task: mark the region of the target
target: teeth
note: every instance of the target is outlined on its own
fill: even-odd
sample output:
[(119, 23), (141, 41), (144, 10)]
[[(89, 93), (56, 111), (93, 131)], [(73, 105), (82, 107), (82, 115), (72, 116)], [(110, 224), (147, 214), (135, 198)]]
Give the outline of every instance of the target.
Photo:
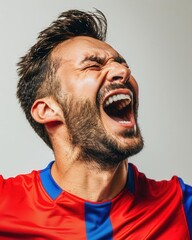
[(118, 100), (118, 95), (114, 95), (113, 97), (113, 101), (118, 101), (119, 99)]
[(117, 94), (115, 95), (114, 95), (108, 98), (106, 102), (105, 101), (105, 106), (107, 106), (113, 102), (115, 102), (121, 100), (127, 100), (119, 105), (119, 109), (121, 109), (127, 105), (131, 102), (131, 97), (127, 94)]
[(122, 120), (118, 122), (122, 124), (126, 124), (130, 123), (130, 121), (126, 121)]

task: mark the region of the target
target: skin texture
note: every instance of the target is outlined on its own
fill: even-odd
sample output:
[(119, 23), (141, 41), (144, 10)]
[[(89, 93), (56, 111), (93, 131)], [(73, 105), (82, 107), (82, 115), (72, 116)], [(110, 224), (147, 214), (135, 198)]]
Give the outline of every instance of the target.
[[(85, 199), (92, 201), (103, 201), (108, 200), (116, 196), (124, 187), (127, 179), (128, 157), (140, 151), (143, 147), (143, 143), (137, 122), (138, 92), (138, 86), (126, 62), (111, 46), (104, 42), (88, 37), (79, 36), (66, 41), (58, 45), (52, 52), (51, 57), (52, 61), (59, 61), (60, 65), (56, 73), (56, 77), (60, 84), (60, 90), (55, 97), (52, 96), (37, 100), (33, 105), (31, 112), (34, 119), (38, 122), (44, 124), (51, 140), (53, 147), (56, 160), (52, 168), (52, 175), (58, 185), (66, 191)], [(125, 123), (110, 117), (104, 109), (105, 102), (108, 97), (118, 93), (130, 94), (132, 97), (132, 103), (131, 120)], [(93, 154), (93, 150), (98, 154)]]

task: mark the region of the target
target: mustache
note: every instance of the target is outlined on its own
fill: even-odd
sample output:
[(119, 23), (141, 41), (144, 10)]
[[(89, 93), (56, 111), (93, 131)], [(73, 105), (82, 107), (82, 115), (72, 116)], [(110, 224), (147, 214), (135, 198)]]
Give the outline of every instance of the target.
[(101, 102), (104, 98), (107, 93), (113, 90), (120, 89), (128, 89), (132, 91), (134, 99), (136, 95), (135, 92), (135, 91), (131, 84), (129, 82), (124, 84), (117, 83), (113, 83), (103, 88), (101, 88), (97, 95), (96, 102), (98, 108)]

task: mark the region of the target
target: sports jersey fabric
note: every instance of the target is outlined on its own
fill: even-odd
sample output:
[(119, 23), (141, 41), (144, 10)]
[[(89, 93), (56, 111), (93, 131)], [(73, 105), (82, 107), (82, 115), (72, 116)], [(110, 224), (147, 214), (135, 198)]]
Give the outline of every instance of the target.
[(151, 240), (188, 240), (192, 234), (192, 187), (185, 185), (181, 179), (177, 177), (173, 177), (170, 181), (156, 181), (146, 178), (144, 174), (140, 173), (133, 164), (129, 164), (128, 171), (128, 178), (125, 188), (115, 198), (110, 201), (96, 203), (87, 201), (62, 190), (56, 183), (52, 177), (50, 171), (52, 164), (51, 162), (46, 169), (24, 175), (20, 175), (14, 178), (4, 179), (0, 176), (0, 239), (23, 239), (27, 240), (31, 239), (76, 240), (131, 240), (140, 240), (144, 239)]

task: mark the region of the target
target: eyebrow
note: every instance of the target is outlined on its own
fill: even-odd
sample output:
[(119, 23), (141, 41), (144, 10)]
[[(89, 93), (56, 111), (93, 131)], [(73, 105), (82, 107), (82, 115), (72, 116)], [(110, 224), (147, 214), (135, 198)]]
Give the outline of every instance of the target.
[(126, 60), (122, 57), (118, 56), (114, 58), (114, 61), (120, 63), (126, 63), (127, 64)]
[(81, 62), (82, 65), (83, 63), (91, 61), (92, 62), (97, 62), (99, 64), (104, 64), (105, 60), (105, 58), (102, 58), (98, 56), (92, 55), (85, 57)]
[[(99, 64), (103, 65), (105, 63), (106, 59), (104, 58), (98, 57), (100, 56), (91, 55), (86, 57), (81, 61), (81, 64), (84, 64), (85, 62), (89, 62), (89, 61), (98, 63)], [(124, 58), (120, 56), (117, 56), (113, 58), (115, 62), (117, 62), (121, 64), (122, 63), (128, 64), (127, 63)]]

